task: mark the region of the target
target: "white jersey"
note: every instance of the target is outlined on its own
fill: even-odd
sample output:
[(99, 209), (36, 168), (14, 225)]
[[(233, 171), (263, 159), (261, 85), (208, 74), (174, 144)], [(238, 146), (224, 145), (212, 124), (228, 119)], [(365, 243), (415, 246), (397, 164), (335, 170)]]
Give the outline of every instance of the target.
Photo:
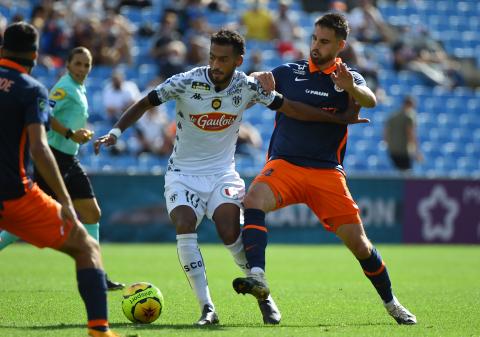
[(234, 154), (240, 125), (243, 113), (250, 102), (270, 105), (275, 97), (275, 92), (267, 94), (256, 79), (248, 76), (242, 72), (235, 71), (229, 86), (218, 93), (208, 75), (208, 67), (198, 67), (190, 71), (173, 76), (154, 89), (160, 101), (176, 100), (176, 140), (173, 152), (169, 160), (167, 170), (186, 174), (203, 175), (210, 175), (235, 169)]

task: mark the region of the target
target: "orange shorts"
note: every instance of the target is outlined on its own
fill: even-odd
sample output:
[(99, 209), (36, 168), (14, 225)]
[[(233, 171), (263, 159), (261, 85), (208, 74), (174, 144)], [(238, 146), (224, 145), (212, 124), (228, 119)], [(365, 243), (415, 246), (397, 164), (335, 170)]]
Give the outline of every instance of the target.
[(274, 194), (276, 199), (276, 210), (289, 205), (304, 203), (313, 211), (326, 230), (334, 232), (343, 224), (360, 224), (361, 221), (359, 213), (359, 209), (352, 197), (347, 186), (345, 177), (342, 173), (335, 169), (323, 169), (303, 167), (295, 165), (281, 159), (268, 161), (261, 174), (256, 177), (253, 183), (265, 183), (270, 187)]
[(32, 188), (27, 190), (25, 195), (20, 198), (1, 202), (0, 213), (0, 228), (8, 231), (26, 241), (40, 248), (48, 247), (55, 248), (60, 248), (67, 238), (72, 227), (72, 223), (64, 223), (60, 215), (61, 205), (45, 193), (34, 183)]

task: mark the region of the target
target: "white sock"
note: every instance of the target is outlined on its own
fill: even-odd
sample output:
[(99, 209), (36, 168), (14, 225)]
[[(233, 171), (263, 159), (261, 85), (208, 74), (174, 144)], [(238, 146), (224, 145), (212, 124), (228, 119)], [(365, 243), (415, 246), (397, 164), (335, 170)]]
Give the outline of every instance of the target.
[(241, 234), (236, 241), (233, 244), (229, 245), (225, 245), (225, 247), (229, 250), (232, 255), (234, 260), (237, 265), (244, 273), (246, 276), (249, 273), (248, 262), (246, 258), (243, 244)]
[(206, 303), (213, 308), (215, 308), (211, 298), (209, 290), (204, 263), (198, 245), (197, 238), (197, 234), (193, 233), (191, 234), (182, 234), (176, 236), (177, 242), (177, 251), (180, 263), (196, 296), (200, 306), (201, 311)]

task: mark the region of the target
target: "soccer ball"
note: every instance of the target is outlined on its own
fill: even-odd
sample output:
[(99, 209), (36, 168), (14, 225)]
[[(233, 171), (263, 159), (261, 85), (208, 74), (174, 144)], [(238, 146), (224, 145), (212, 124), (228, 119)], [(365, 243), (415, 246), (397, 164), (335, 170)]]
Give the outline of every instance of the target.
[(142, 323), (146, 324), (154, 322), (160, 315), (164, 306), (164, 300), (161, 291), (156, 287), (150, 283), (144, 282), (138, 282), (127, 287), (123, 292), (122, 308), (125, 316), (132, 322), (137, 323)]

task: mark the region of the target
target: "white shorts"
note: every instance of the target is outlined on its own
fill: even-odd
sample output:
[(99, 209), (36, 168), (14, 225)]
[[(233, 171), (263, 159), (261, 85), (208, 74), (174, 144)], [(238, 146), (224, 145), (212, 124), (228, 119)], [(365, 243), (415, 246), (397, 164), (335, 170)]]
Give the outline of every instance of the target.
[(165, 196), (167, 208), (169, 215), (174, 208), (184, 205), (191, 207), (195, 212), (197, 219), (196, 227), (198, 226), (205, 215), (211, 220), (217, 207), (225, 203), (232, 203), (242, 207), (241, 203), (245, 194), (245, 184), (236, 171), (229, 171), (224, 173), (212, 175), (186, 175), (170, 171), (165, 174)]

